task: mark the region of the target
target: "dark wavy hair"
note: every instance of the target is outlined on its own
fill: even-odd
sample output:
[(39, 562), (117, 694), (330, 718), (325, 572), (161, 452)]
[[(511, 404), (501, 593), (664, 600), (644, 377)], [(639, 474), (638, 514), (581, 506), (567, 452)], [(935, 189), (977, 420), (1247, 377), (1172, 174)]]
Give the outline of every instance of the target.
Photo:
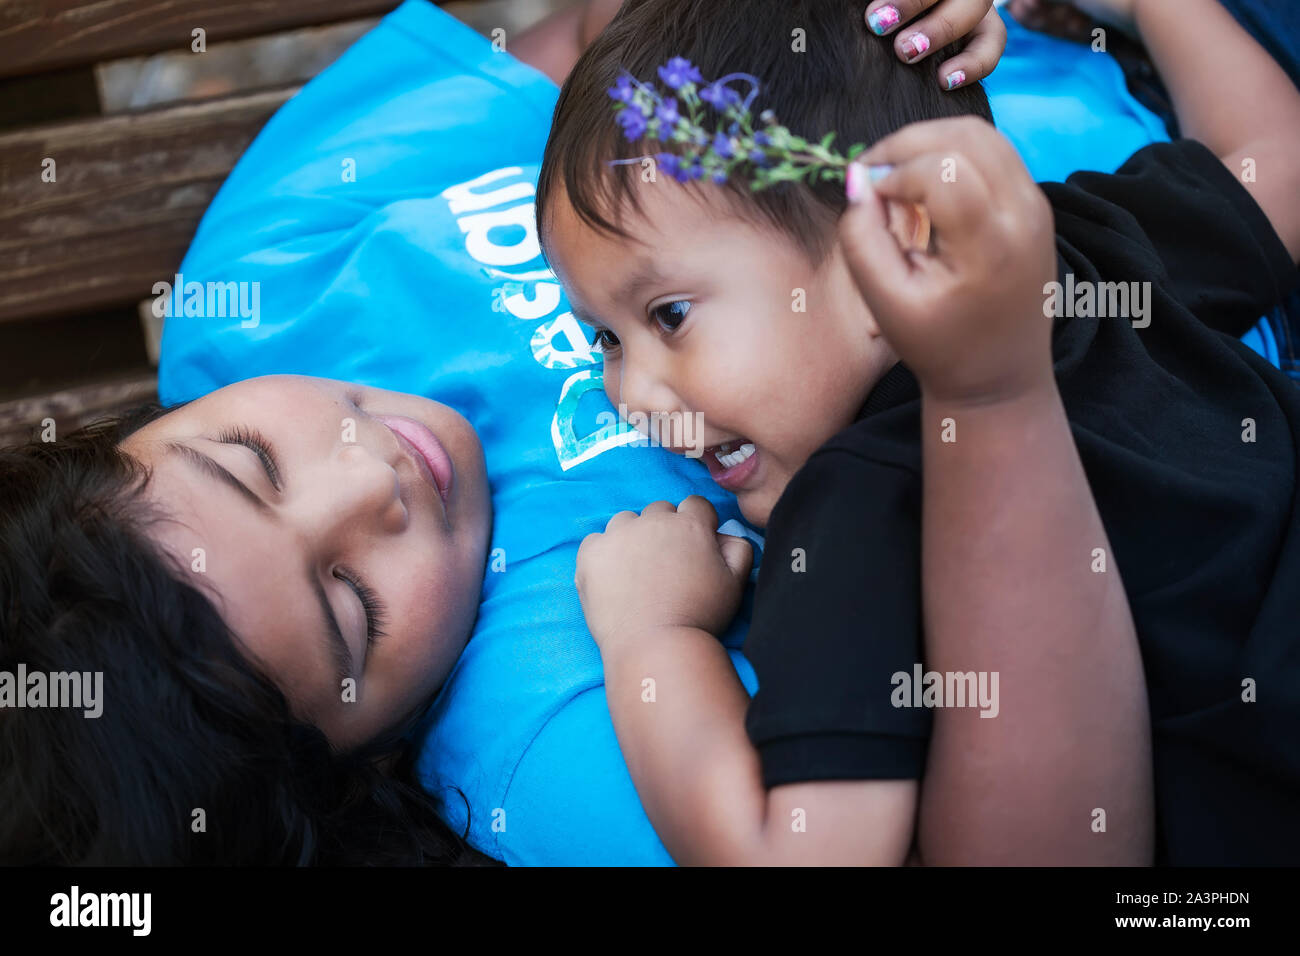
[[(737, 71), (757, 76), (763, 90), (751, 108), (753, 116), (768, 108), (793, 133), (815, 142), (833, 130), (841, 151), (858, 142), (869, 145), (913, 122), (970, 115), (993, 121), (986, 93), (977, 82), (950, 92), (940, 89), (930, 64), (939, 64), (959, 50), (955, 44), (936, 52), (919, 67), (901, 63), (887, 38), (874, 37), (865, 26), (865, 2), (854, 0), (626, 0), (613, 20), (583, 53), (564, 83), (555, 110), (536, 189), (536, 217), (544, 250), (550, 225), (548, 213), (560, 185), (579, 219), (604, 234), (631, 238), (618, 220), (627, 207), (639, 209), (640, 166), (608, 166), (611, 160), (635, 158), (668, 149), (666, 145), (627, 141), (616, 123), (608, 92), (623, 70), (644, 81), (656, 81), (656, 68), (678, 55), (691, 61), (710, 82)], [(734, 211), (790, 237), (814, 265), (821, 263), (832, 247), (836, 222), (846, 206), (843, 182), (781, 183), (755, 193), (739, 176), (724, 185), (703, 187), (729, 202)], [(792, 30), (802, 29), (806, 53), (792, 49)]]
[[(0, 708), (0, 864), (87, 864), (446, 865), (495, 863), (472, 848), (439, 817), (434, 799), (416, 781), (414, 749), (404, 741), (419, 714), (362, 748), (337, 753), (319, 728), (295, 718), (280, 688), (246, 659), (217, 609), (149, 539), (144, 528), (157, 517), (140, 498), (150, 475), (117, 446), (127, 435), (168, 411), (151, 405), (50, 443), (38, 442), (0, 451), (0, 669), (13, 674), (21, 661), (30, 672), (102, 672), (106, 705), (95, 719), (74, 708)], [(201, 808), (207, 832), (191, 829)]]

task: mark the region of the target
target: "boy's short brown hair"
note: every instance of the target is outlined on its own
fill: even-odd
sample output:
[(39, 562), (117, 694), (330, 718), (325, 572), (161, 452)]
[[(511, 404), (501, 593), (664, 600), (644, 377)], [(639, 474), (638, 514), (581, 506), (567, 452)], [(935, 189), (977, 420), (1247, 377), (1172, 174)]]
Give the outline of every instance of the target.
[[(796, 135), (815, 142), (835, 130), (835, 146), (843, 152), (856, 143), (870, 144), (913, 122), (972, 114), (993, 121), (987, 98), (978, 83), (949, 92), (941, 90), (934, 70), (954, 49), (940, 50), (917, 67), (900, 62), (887, 38), (874, 37), (864, 23), (864, 0), (627, 0), (614, 19), (581, 56), (560, 92), (538, 182), (535, 210), (544, 247), (548, 208), (561, 184), (578, 217), (601, 232), (630, 238), (619, 222), (627, 204), (638, 210), (639, 166), (609, 166), (611, 160), (634, 158), (669, 149), (664, 144), (627, 140), (617, 124), (608, 91), (624, 72), (644, 81), (655, 80), (657, 68), (678, 55), (692, 62), (708, 82), (739, 71), (758, 77), (762, 90), (750, 109), (755, 116), (767, 108)], [(817, 265), (831, 249), (833, 225), (846, 204), (842, 182), (782, 183), (754, 193), (743, 180), (717, 187), (735, 209), (788, 235)]]

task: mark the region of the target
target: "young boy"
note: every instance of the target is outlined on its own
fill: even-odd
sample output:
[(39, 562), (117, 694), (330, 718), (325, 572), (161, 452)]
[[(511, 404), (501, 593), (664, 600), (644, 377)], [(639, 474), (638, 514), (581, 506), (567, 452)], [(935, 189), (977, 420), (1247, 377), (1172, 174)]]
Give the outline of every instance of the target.
[[(855, 23), (859, 4), (710, 3), (652, 0), (629, 4), (575, 68), (560, 98), (536, 201), (544, 247), (578, 315), (597, 327), (611, 399), (636, 411), (703, 413), (711, 442), (704, 463), (768, 537), (747, 649), (761, 687), (751, 703), (713, 640), (735, 609), (749, 558), (741, 545), (719, 540), (699, 499), (619, 515), (580, 552), (577, 579), (588, 621), (605, 658), (610, 709), (639, 794), (668, 849), (682, 862), (902, 862), (916, 829), (922, 860), (1137, 862), (1147, 856), (1143, 771), (1147, 695), (1154, 738), (1157, 861), (1176, 863), (1294, 862), (1299, 857), (1300, 681), (1295, 680), (1300, 534), (1294, 505), (1300, 392), (1233, 339), (1287, 290), (1300, 249), (1300, 94), (1214, 1), (1107, 0), (1139, 30), (1173, 95), (1187, 141), (1142, 150), (1116, 176), (1078, 175), (1067, 184), (1035, 188), (1009, 146), (979, 119), (920, 122), (963, 112), (989, 118), (978, 88), (943, 97), (913, 84)], [(647, 183), (608, 161), (656, 152), (646, 143), (619, 141), (605, 96), (623, 68), (643, 79), (678, 55), (711, 80), (739, 70), (760, 77), (765, 107), (811, 142), (834, 130), (841, 144), (879, 141), (863, 159), (896, 168), (874, 191), (853, 170), (850, 213), (826, 184), (749, 195), (744, 188)], [(932, 255), (899, 252), (874, 196), (927, 208), (936, 236)], [(981, 592), (997, 595), (1000, 620), (954, 621), (947, 605)], [(978, 673), (985, 706), (952, 708), (953, 675)], [(987, 830), (987, 844), (952, 855), (953, 833)], [(805, 30), (806, 54), (791, 53), (792, 27)]]

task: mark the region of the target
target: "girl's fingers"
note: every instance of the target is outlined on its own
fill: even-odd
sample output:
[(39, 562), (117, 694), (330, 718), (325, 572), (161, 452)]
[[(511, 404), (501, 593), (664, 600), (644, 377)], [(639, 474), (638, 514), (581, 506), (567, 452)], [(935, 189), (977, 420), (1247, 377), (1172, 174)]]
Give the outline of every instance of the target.
[(897, 55), (907, 63), (917, 63), (936, 51), (971, 34), (990, 11), (990, 0), (942, 0), (932, 6), (920, 20), (909, 23), (894, 36), (894, 47)]
[(1007, 45), (1007, 29), (997, 10), (992, 8), (972, 33), (964, 49), (958, 54), (940, 65), (938, 75), (940, 85), (946, 90), (953, 90), (981, 80), (991, 73), (999, 61)]
[(896, 31), (907, 22), (942, 0), (872, 0), (867, 7), (865, 15), (868, 29), (877, 36), (886, 36)]

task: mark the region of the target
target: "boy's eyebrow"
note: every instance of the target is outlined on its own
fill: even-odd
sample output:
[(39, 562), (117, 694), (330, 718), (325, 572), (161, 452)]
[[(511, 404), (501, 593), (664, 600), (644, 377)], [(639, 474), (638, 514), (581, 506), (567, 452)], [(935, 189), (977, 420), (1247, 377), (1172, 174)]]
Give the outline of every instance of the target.
[(596, 327), (600, 324), (586, 312), (570, 300), (570, 311), (577, 320), (581, 323), (589, 326)]
[[(633, 272), (618, 288), (614, 294), (614, 302), (621, 302), (634, 298), (642, 289), (661, 283), (665, 280), (650, 259), (642, 257), (636, 262)], [(591, 327), (602, 327), (602, 323), (593, 317), (573, 300), (573, 296), (569, 295), (570, 311), (577, 320)]]
[(651, 260), (643, 257), (639, 259), (632, 274), (618, 289), (615, 295), (615, 300), (620, 302), (632, 298), (640, 291), (646, 287), (654, 285), (663, 281), (662, 277)]

